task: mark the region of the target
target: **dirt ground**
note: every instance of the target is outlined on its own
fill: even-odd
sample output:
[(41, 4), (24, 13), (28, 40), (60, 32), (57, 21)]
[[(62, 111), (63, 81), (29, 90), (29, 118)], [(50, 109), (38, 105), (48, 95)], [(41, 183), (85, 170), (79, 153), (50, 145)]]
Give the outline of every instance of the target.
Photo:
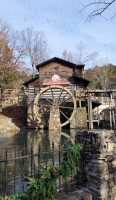
[(26, 112), (26, 108), (22, 106), (12, 106), (4, 108), (3, 108), (1, 113), (0, 114), (0, 118), (5, 119), (12, 118), (17, 120), (17, 121), (20, 126), (26, 126), (26, 120), (27, 116)]
[(5, 117), (10, 118), (26, 118), (26, 109), (22, 106), (9, 106), (11, 107), (7, 107), (2, 109), (2, 113), (0, 113), (0, 117), (5, 118), (3, 117), (7, 118)]

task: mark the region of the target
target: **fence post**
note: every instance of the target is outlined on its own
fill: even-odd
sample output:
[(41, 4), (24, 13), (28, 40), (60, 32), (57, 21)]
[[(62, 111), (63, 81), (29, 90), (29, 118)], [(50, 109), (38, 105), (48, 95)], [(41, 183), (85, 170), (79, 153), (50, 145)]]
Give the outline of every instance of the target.
[(47, 161), (48, 163), (47, 154), (48, 148), (47, 143), (45, 148), (46, 152), (46, 171), (47, 169)]
[[(16, 158), (15, 160), (14, 173), (14, 195), (16, 192)], [(14, 155), (15, 153), (15, 159), (16, 157), (16, 147), (15, 145), (15, 150)]]
[(110, 91), (109, 96), (109, 104), (110, 116), (110, 128), (112, 131), (112, 96)]
[(33, 147), (31, 143), (31, 177), (32, 179), (33, 171)]
[(53, 165), (54, 167), (54, 141), (52, 141), (52, 153)]
[(40, 157), (41, 147), (39, 142), (38, 156), (38, 179), (40, 175)]
[[(22, 160), (22, 183), (23, 185), (22, 184), (23, 190), (24, 192), (24, 157)], [(24, 148), (22, 151), (22, 156), (24, 156)]]
[[(61, 163), (61, 146), (59, 141), (59, 167)], [(61, 182), (61, 178), (59, 176), (59, 192), (61, 192), (61, 188), (60, 184)]]
[(7, 163), (8, 151), (6, 147), (5, 156), (5, 161), (6, 159), (5, 166), (5, 195), (7, 195)]

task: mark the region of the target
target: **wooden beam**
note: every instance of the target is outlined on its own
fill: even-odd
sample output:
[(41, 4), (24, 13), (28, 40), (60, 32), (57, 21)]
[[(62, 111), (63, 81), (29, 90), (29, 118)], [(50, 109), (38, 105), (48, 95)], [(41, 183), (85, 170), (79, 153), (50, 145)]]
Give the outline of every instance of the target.
[(112, 129), (112, 94), (110, 92), (109, 97), (109, 105), (110, 117), (110, 129)]
[(86, 93), (105, 93), (116, 92), (116, 89), (110, 89), (112, 90), (109, 89), (107, 90), (94, 90), (86, 91)]
[(93, 123), (92, 110), (92, 105), (91, 94), (89, 94), (88, 101), (88, 113), (89, 125), (89, 129), (92, 130), (93, 128)]

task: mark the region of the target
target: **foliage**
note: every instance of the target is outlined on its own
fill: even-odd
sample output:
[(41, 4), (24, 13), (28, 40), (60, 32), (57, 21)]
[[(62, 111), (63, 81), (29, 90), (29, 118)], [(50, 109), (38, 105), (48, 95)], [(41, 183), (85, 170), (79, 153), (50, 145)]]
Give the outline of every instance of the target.
[(13, 30), (9, 24), (6, 21), (0, 20), (0, 85), (2, 85), (4, 89), (5, 87), (9, 88), (15, 85), (16, 86), (20, 86), (22, 82), (24, 82), (30, 79), (30, 74), (31, 68), (27, 67), (26, 64), (30, 60), (31, 65), (33, 69), (33, 75), (35, 72), (35, 66), (40, 63), (44, 61), (48, 58), (48, 53), (47, 40), (44, 39), (44, 35), (43, 32), (35, 32), (32, 27), (25, 30), (21, 32), (17, 32)]
[(58, 178), (63, 177), (64, 180), (67, 180), (71, 173), (72, 172), (77, 169), (79, 170), (77, 166), (78, 159), (80, 158), (80, 154), (79, 149), (82, 145), (78, 143), (79, 144), (74, 145), (70, 144), (68, 145), (66, 150), (62, 152), (63, 156), (63, 160), (60, 165), (59, 167), (55, 168), (57, 172), (57, 174), (55, 175), (53, 175), (52, 170), (54, 167), (53, 165), (50, 165), (48, 169), (42, 172), (40, 179), (28, 178), (29, 183), (30, 185), (29, 189), (25, 190), (24, 192), (7, 197), (4, 198), (0, 197), (0, 200), (30, 200), (28, 199), (36, 200), (34, 199), (39, 200), (40, 197), (42, 197), (42, 200), (44, 200), (47, 198), (49, 198), (51, 200), (55, 200), (54, 194), (56, 190)]
[(116, 66), (111, 64), (107, 64), (109, 65), (105, 65), (101, 67), (97, 66), (91, 69), (86, 70), (84, 74), (84, 77), (88, 79), (89, 80), (90, 80), (89, 88), (90, 87), (92, 89), (106, 89), (112, 85), (116, 84), (115, 83), (116, 71)]
[[(24, 74), (23, 72), (22, 74), (22, 68), (25, 73), (27, 69), (25, 66), (25, 62), (23, 61), (24, 57), (24, 51), (20, 44), (19, 40), (18, 33), (13, 31), (9, 25), (5, 22), (0, 20), (0, 85), (2, 85), (4, 87), (9, 87), (14, 85), (17, 86), (20, 84), (20, 80), (25, 79)], [(27, 74), (26, 77), (28, 76)]]

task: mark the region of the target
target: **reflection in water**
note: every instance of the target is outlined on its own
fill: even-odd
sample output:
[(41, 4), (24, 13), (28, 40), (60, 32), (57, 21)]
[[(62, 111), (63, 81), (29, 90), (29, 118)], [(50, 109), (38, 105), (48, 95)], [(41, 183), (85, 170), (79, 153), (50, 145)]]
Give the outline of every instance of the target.
[[(24, 155), (31, 154), (32, 151), (34, 153), (32, 154), (37, 154), (41, 146), (41, 151), (45, 151), (47, 147), (47, 151), (52, 150), (53, 146), (53, 141), (54, 143), (54, 149), (58, 149), (58, 148), (60, 144), (63, 148), (64, 143), (71, 141), (74, 145), (75, 141), (75, 135), (76, 131), (77, 130), (74, 129), (70, 130), (63, 130), (63, 132), (58, 132), (51, 130), (41, 130), (37, 131), (33, 130), (27, 130), (19, 132), (16, 134), (9, 137), (4, 135), (4, 136), (0, 137), (0, 160), (6, 159), (6, 155), (8, 158), (12, 158)], [(15, 192), (17, 192), (23, 189), (24, 185), (22, 187), (22, 181), (25, 175), (26, 176), (31, 176), (31, 173), (38, 174), (39, 170), (39, 168), (46, 168), (50, 161), (52, 163), (51, 159), (53, 155), (51, 154), (47, 159), (45, 154), (43, 157), (42, 155), (41, 160), (39, 156), (30, 157), (25, 159), (25, 160), (10, 161), (6, 163), (0, 163), (0, 194), (1, 194), (5, 195), (4, 191), (5, 191), (7, 186), (8, 195), (9, 194)], [(59, 163), (58, 162), (58, 155), (55, 155), (55, 164)], [(8, 150), (7, 156), (6, 153), (6, 147)], [(46, 158), (48, 162), (46, 165)], [(32, 165), (32, 170), (31, 167), (31, 163)]]

